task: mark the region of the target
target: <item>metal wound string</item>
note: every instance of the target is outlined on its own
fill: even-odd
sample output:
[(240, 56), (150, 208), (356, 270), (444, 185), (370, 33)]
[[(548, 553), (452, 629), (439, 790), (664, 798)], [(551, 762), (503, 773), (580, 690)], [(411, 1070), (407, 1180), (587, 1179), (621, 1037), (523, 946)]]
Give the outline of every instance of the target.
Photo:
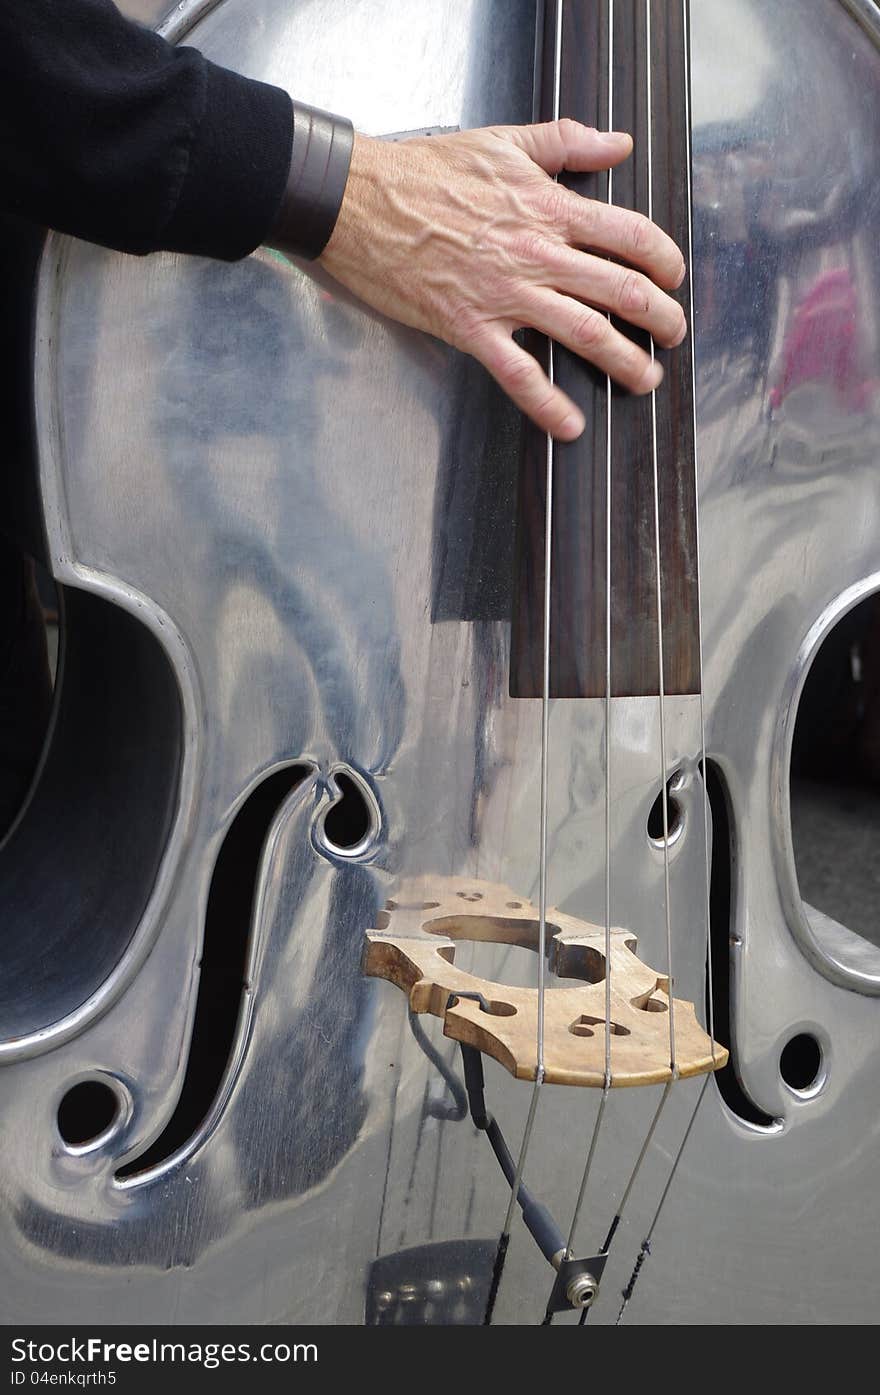
[[(695, 343), (691, 344), (691, 398), (693, 417), (695, 512), (696, 595), (700, 692), (699, 696), (705, 879), (705, 911), (708, 997), (707, 1012), (713, 1062), (715, 1058), (715, 1039), (714, 982), (712, 956), (711, 913), (710, 815), (709, 804), (704, 691), (703, 676), (704, 672), (699, 515), (699, 478), (697, 444), (696, 399), (696, 360)], [(682, 0), (682, 18), (684, 38), (684, 73), (687, 192), (688, 265), (691, 278), (694, 263), (693, 220), (693, 178), (691, 131), (690, 5), (690, 0)], [(693, 283), (691, 279), (691, 318), (693, 322)]]
[[(695, 353), (692, 349), (691, 360), (691, 377), (695, 487), (697, 610), (700, 686), (700, 736), (702, 763), (706, 936), (708, 989), (708, 1023), (713, 1063), (716, 1058), (714, 1031), (714, 989), (712, 968), (711, 919), (711, 869), (709, 851), (710, 814), (709, 809), (705, 720), (701, 585), (701, 566), (699, 540), (699, 479), (697, 449)], [(630, 1279), (622, 1294), (622, 1300), (616, 1322), (620, 1324), (644, 1263), (651, 1252), (651, 1241), (671, 1188), (680, 1161), (711, 1078), (711, 1071), (705, 1077), (649, 1228), (640, 1248)], [(691, 276), (694, 264), (690, 71), (690, 0), (682, 0), (685, 72), (684, 77), (687, 178), (688, 262)], [(693, 320), (693, 291), (691, 282), (691, 316)]]
[[(704, 1097), (712, 1073), (705, 1075), (697, 1100), (681, 1142), (672, 1163), (668, 1177), (647, 1233), (643, 1241), (630, 1279), (622, 1294), (622, 1299), (615, 1325), (619, 1325), (625, 1310), (632, 1296), (640, 1271), (645, 1260), (651, 1252), (651, 1243), (655, 1229), (671, 1188), (678, 1166), (696, 1119), (697, 1113)], [(667, 1092), (673, 1082), (669, 1081), (666, 1088)]]
[[(670, 1076), (665, 1085), (641, 1148), (600, 1251), (603, 1255), (609, 1252), (633, 1188), (647, 1154), (677, 1075), (674, 1023), (674, 980), (672, 962), (672, 929), (669, 872), (669, 833), (665, 717), (665, 684), (663, 638), (662, 582), (660, 544), (659, 503), (659, 472), (656, 389), (651, 392), (652, 462), (654, 501), (654, 529), (656, 577), (661, 794), (663, 821), (664, 884), (669, 996), (669, 1042)], [(648, 218), (653, 220), (653, 89), (651, 67), (652, 34), (651, 19), (651, 0), (645, 0), (646, 37), (647, 175)], [(654, 339), (650, 338), (650, 352), (652, 364), (656, 357)], [(579, 1318), (582, 1326), (587, 1320), (589, 1309), (585, 1309)], [(661, 1207), (668, 1190), (670, 1178), (661, 1201)]]
[[(549, 692), (550, 579), (552, 528), (553, 440), (548, 432), (546, 459), (546, 514), (544, 548), (545, 581), (544, 590), (544, 627), (541, 748), (538, 961), (538, 996), (535, 1079), (528, 1113), (502, 1233), (504, 1244), (509, 1236), (534, 1125), (539, 1094), (544, 1078), (544, 1020), (546, 964), (547, 856), (548, 810)], [(553, 343), (549, 341), (548, 376), (553, 383)]]
[[(659, 500), (659, 470), (656, 391), (652, 391), (651, 401), (657, 612), (661, 779), (663, 815), (665, 912), (669, 987), (669, 1031), (670, 1077), (666, 1083), (600, 1252), (608, 1254), (677, 1075), (674, 1031), (671, 904), (669, 883), (668, 804), (666, 781), (665, 698), (660, 555)], [(610, 614), (611, 432), (611, 383), (607, 383), (608, 403), (606, 442), (606, 747), (606, 1071), (602, 1098), (592, 1136), (568, 1242), (568, 1256), (572, 1256), (574, 1235), (596, 1149), (611, 1081), (610, 1060), (611, 987), (610, 981), (610, 770), (611, 618)], [(650, 59), (652, 43), (650, 0), (645, 0), (646, 16), (647, 157), (648, 169), (648, 217), (653, 218), (653, 96)], [(609, 130), (613, 123), (613, 0), (609, 0)], [(652, 337), (650, 343), (651, 360), (655, 361), (655, 345)], [(580, 1317), (581, 1326), (586, 1322), (589, 1310), (585, 1309)], [(609, 173), (609, 205), (613, 187)]]
[[(611, 521), (612, 499), (612, 386), (610, 375), (606, 375), (606, 485), (605, 554), (605, 708), (604, 735), (605, 785), (604, 827), (605, 845), (604, 888), (605, 918), (605, 1064), (602, 1094), (588, 1148), (583, 1172), (567, 1239), (567, 1256), (572, 1258), (576, 1232), (587, 1189), (604, 1117), (608, 1094), (612, 1084), (611, 1040), (611, 778), (611, 660), (612, 638), (611, 622), (612, 544)], [(613, 130), (614, 109), (613, 96), (614, 0), (608, 0), (607, 130)], [(613, 169), (609, 169), (606, 200), (608, 206), (613, 206)]]
[[(533, 1131), (539, 1096), (545, 1074), (544, 1051), (544, 1017), (546, 982), (546, 939), (549, 755), (550, 659), (552, 537), (554, 440), (548, 431), (546, 444), (545, 493), (542, 686), (540, 783), (538, 975), (538, 997), (535, 1081), (497, 1253), (484, 1325), (490, 1324), (506, 1256), (512, 1223)], [(558, 0), (554, 41), (553, 120), (559, 120), (560, 104), (563, 0)], [(555, 383), (554, 344), (549, 338), (547, 371), (550, 384)]]
[[(612, 501), (612, 384), (610, 375), (606, 375), (606, 516), (605, 539), (605, 711), (604, 736), (605, 776), (605, 1063), (603, 1103), (612, 1082), (611, 1045), (611, 977), (612, 973), (611, 950), (611, 763), (611, 656), (612, 536), (611, 523)], [(614, 0), (609, 0), (608, 68), (608, 131), (613, 130), (613, 63), (614, 41)], [(607, 204), (613, 206), (613, 168), (608, 169)]]
[[(603, 1246), (602, 1254), (608, 1252), (628, 1200), (677, 1076), (674, 1023), (674, 981), (672, 955), (672, 932), (669, 869), (669, 836), (665, 717), (665, 689), (659, 507), (659, 473), (656, 388), (651, 393), (652, 449), (658, 653), (659, 719), (662, 812), (663, 816), (663, 856), (669, 1011), (669, 1043), (670, 1073), (637, 1160)], [(651, 0), (645, 0), (646, 39), (647, 171), (647, 217), (653, 220), (653, 89), (651, 67), (652, 34), (651, 17)], [(652, 364), (656, 357), (654, 339), (650, 337), (650, 352)], [(643, 1247), (636, 1271), (647, 1253)], [(586, 1310), (581, 1319), (582, 1324), (586, 1317)]]
[[(658, 440), (657, 431), (657, 399), (656, 388), (651, 391), (652, 459), (653, 479), (658, 655), (659, 721), (662, 811), (663, 817), (663, 859), (669, 1007), (669, 1039), (670, 1069), (673, 1079), (677, 1076), (674, 1016), (674, 982), (672, 952), (672, 926), (669, 871), (669, 832), (665, 717), (665, 690), (660, 532)], [(645, 0), (646, 36), (647, 164), (647, 217), (653, 221), (653, 90), (651, 64), (652, 35), (651, 22), (651, 0)], [(652, 365), (656, 358), (654, 339), (650, 337), (650, 352)]]
[[(635, 1164), (632, 1170), (610, 1226), (599, 1252), (602, 1255), (608, 1255), (620, 1224), (628, 1201), (648, 1151), (674, 1082), (673, 1076), (665, 1084), (664, 1089), (643, 1142)], [(587, 1308), (581, 1314), (579, 1325), (585, 1325), (591, 1308)]]

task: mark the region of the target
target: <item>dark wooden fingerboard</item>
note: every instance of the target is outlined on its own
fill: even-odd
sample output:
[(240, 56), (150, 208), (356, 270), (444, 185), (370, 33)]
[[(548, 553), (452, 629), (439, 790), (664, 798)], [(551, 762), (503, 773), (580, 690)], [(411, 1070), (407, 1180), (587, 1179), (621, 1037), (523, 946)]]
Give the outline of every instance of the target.
[[(606, 694), (606, 551), (609, 405), (606, 378), (562, 346), (554, 346), (555, 380), (583, 410), (588, 425), (578, 442), (554, 445), (550, 607), (550, 696), (600, 697)], [(613, 127), (634, 134), (634, 156), (613, 172), (613, 203), (648, 213), (648, 92), (645, 65), (652, 63), (653, 217), (687, 253), (689, 168), (687, 159), (685, 25), (679, 0), (651, 0), (651, 53), (648, 49), (646, 0), (613, 0)], [(614, 388), (611, 397), (611, 695), (657, 695), (660, 689), (654, 470), (655, 428), (651, 400)], [(691, 337), (678, 350), (657, 353), (667, 372), (656, 397), (656, 445), (659, 481), (660, 585), (665, 693), (698, 693), (700, 682)], [(545, 435), (528, 426), (520, 471), (512, 626), (510, 692), (513, 697), (540, 697), (543, 690), (544, 602), (547, 443)], [(540, 119), (552, 118), (557, 3), (564, 7), (559, 112), (604, 130), (608, 124), (608, 54), (610, 15), (608, 0), (547, 0), (538, 73)], [(584, 196), (606, 200), (608, 175), (562, 175), (562, 182)], [(535, 335), (528, 345), (546, 365), (548, 346)], [(676, 294), (691, 321), (688, 278)], [(628, 326), (617, 325), (647, 347), (647, 337)]]

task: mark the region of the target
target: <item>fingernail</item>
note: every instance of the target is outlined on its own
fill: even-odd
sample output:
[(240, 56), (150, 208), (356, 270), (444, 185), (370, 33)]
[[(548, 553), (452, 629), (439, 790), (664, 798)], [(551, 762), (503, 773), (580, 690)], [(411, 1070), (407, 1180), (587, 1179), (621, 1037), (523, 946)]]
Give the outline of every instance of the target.
[(630, 140), (631, 138), (628, 133), (620, 131), (598, 131), (597, 136), (600, 141), (611, 144), (619, 144), (621, 140)]
[(675, 285), (676, 290), (683, 282), (685, 278), (687, 270), (686, 264), (682, 258), (681, 270)]
[(581, 435), (585, 428), (585, 419), (580, 412), (572, 412), (564, 418), (559, 429), (559, 437), (567, 441), (572, 441)]

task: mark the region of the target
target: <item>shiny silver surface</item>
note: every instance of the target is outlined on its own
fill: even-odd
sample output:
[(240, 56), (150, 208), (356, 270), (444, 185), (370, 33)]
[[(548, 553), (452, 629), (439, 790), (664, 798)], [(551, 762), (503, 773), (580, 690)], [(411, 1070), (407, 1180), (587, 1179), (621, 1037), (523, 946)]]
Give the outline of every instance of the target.
[[(400, 993), (359, 976), (360, 939), (401, 877), (453, 874), (504, 883), (536, 896), (541, 704), (506, 697), (508, 631), (478, 525), (510, 508), (514, 463), (487, 449), (487, 433), (513, 424), (473, 363), (362, 310), (320, 275), (265, 251), (234, 267), (164, 255), (140, 261), (53, 237), (41, 273), (36, 390), (43, 494), (54, 575), (133, 612), (164, 648), (182, 698), (184, 745), (172, 825), (148, 907), (112, 971), (68, 1014), (0, 1044), (0, 1315), (5, 1322), (361, 1322), (371, 1262), (412, 1246), (498, 1237), (508, 1197), (497, 1167), (408, 1025)], [(880, 967), (861, 938), (856, 953), (799, 899), (790, 846), (787, 746), (802, 678), (825, 628), (879, 578), (878, 417), (880, 56), (867, 30), (873, 9), (825, 0), (701, 0), (692, 7), (697, 388), (707, 745), (726, 783), (735, 833), (732, 998), (735, 1055), (744, 1091), (776, 1124), (763, 1130), (736, 1117), (710, 1085), (626, 1319), (635, 1322), (875, 1321), (879, 1091)], [(531, 110), (533, 6), (528, 0), (361, 1), (223, 0), (189, 36), (212, 57), (351, 117), (368, 133), (528, 120)], [(120, 1184), (113, 1173), (157, 1138), (173, 1110), (186, 1066), (209, 881), (222, 839), (260, 775), (296, 761), (312, 774), (278, 809), (261, 856), (245, 1003), (222, 1090), (196, 1135), (158, 1168)], [(663, 856), (645, 830), (658, 787), (657, 701), (618, 700), (611, 715), (613, 921), (635, 931), (647, 962), (664, 965)], [(604, 920), (603, 703), (558, 701), (551, 710), (550, 904)], [(666, 746), (684, 827), (669, 851), (677, 994), (702, 1004), (705, 932), (698, 706), (684, 697), (666, 702)], [(527, 1172), (563, 1223), (571, 1214), (598, 1097), (545, 1088)], [(611, 1322), (700, 1085), (675, 1087), (610, 1260), (590, 1321)], [(657, 1102), (654, 1090), (613, 1094), (581, 1230), (582, 1253), (598, 1248)], [(71, 1083), (99, 1077), (112, 1081), (122, 1104), (114, 1127), (83, 1149), (62, 1144), (54, 1113)], [(553, 1275), (517, 1224), (496, 1314), (500, 1322), (538, 1322)], [(351, 770), (369, 793), (369, 831), (347, 852), (321, 833), (338, 774)], [(798, 1031), (815, 1034), (824, 1056), (816, 1088), (796, 1093), (779, 1076), (780, 1048)], [(510, 1139), (520, 1135), (530, 1091), (487, 1063), (487, 1094)], [(483, 944), (478, 971), (503, 978), (520, 967)], [(453, 1071), (459, 1063), (432, 1020), (426, 1030)]]
[(174, 25), (188, 19), (193, 9), (192, 0), (163, 0), (113, 0), (119, 10), (127, 17), (163, 30), (170, 24)]

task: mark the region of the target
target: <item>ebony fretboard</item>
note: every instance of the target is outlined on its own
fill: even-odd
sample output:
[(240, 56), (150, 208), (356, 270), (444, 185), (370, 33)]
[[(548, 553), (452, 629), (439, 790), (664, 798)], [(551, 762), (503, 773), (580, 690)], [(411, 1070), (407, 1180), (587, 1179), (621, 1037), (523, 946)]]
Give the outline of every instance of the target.
[[(554, 698), (606, 695), (607, 379), (558, 344), (554, 349), (556, 382), (582, 407), (588, 426), (577, 443), (555, 445), (551, 574), (550, 693)], [(648, 114), (646, 65), (652, 65), (653, 219), (673, 237), (687, 256), (689, 171), (686, 120), (686, 25), (680, 0), (651, 0), (651, 45), (648, 53), (646, 0), (613, 0), (613, 127), (633, 134), (634, 155), (613, 173), (613, 202), (648, 213)], [(613, 696), (658, 694), (659, 682), (652, 407), (650, 399), (614, 389), (611, 404), (611, 690)], [(676, 351), (657, 351), (667, 373), (656, 397), (664, 686), (666, 693), (699, 692), (698, 595), (691, 352), (690, 335)], [(542, 694), (546, 437), (529, 426), (520, 471), (510, 684), (512, 697), (538, 697)], [(554, 60), (557, 3), (564, 7), (559, 112), (604, 130), (608, 124), (608, 59), (610, 0), (546, 0), (538, 75), (540, 120), (553, 116)], [(607, 199), (607, 175), (562, 175), (562, 182), (589, 198)], [(677, 293), (690, 322), (690, 278)], [(546, 361), (546, 347), (537, 336), (530, 347)]]

